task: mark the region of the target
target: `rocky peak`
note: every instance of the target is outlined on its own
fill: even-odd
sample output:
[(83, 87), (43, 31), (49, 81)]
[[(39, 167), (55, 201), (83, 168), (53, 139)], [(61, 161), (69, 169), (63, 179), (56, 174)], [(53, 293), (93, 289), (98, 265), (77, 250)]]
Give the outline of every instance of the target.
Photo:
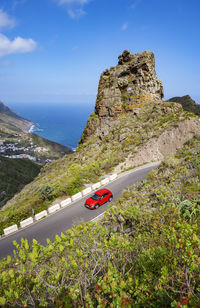
[(118, 60), (118, 64), (123, 64), (130, 61), (131, 57), (130, 51), (128, 50), (124, 50), (124, 51), (118, 58), (119, 62)]
[(115, 118), (124, 113), (131, 111), (146, 101), (153, 100), (161, 100), (163, 96), (163, 87), (161, 81), (157, 78), (155, 70), (155, 63), (154, 54), (150, 51), (145, 51), (141, 53), (131, 54), (129, 50), (125, 50), (118, 58), (118, 65), (105, 70), (102, 74), (100, 78), (96, 103), (95, 112), (99, 117), (111, 117)]
[(157, 77), (155, 70), (155, 59), (152, 51), (146, 51), (139, 53), (131, 54), (129, 50), (125, 50), (118, 58), (118, 65), (109, 69), (107, 69), (101, 74), (98, 89), (97, 99), (96, 100), (95, 111), (88, 120), (88, 121), (81, 138), (80, 143), (82, 143), (92, 136), (98, 136), (100, 139), (107, 135), (110, 126), (114, 125), (115, 120), (125, 116), (127, 113), (131, 113), (135, 116), (138, 117), (142, 105), (149, 102), (156, 102), (161, 100), (163, 96), (163, 87), (161, 82)]

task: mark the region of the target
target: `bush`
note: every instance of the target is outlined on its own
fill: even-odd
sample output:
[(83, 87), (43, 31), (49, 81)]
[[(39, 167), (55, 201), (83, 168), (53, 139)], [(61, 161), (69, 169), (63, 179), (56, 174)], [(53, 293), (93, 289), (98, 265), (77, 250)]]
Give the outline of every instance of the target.
[(77, 193), (82, 189), (83, 185), (83, 180), (81, 176), (77, 176), (74, 178), (68, 179), (68, 183), (67, 188), (68, 194), (71, 196)]
[(38, 195), (39, 197), (42, 201), (49, 200), (52, 198), (53, 194), (53, 190), (54, 190), (52, 186), (48, 184), (45, 184), (41, 186), (38, 190)]

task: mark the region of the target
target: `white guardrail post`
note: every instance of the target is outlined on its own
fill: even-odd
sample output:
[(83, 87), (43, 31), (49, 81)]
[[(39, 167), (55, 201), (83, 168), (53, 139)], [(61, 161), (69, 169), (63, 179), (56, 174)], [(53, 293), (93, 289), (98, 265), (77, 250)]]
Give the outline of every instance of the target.
[(58, 204), (57, 204), (50, 206), (48, 209), (48, 213), (51, 214), (59, 210), (60, 209), (60, 205)]
[(96, 183), (92, 185), (92, 189), (94, 190), (101, 187), (101, 183), (99, 182)]
[(46, 210), (43, 211), (35, 215), (35, 218), (37, 221), (44, 217), (46, 217), (48, 215)]
[(72, 201), (71, 198), (68, 198), (62, 201), (61, 200), (61, 204), (60, 202), (62, 208), (66, 207), (67, 205), (71, 204)]
[(92, 189), (93, 188), (89, 187), (87, 188), (82, 191), (82, 195), (84, 196), (93, 191), (92, 190)]
[(33, 223), (34, 222), (32, 217), (30, 217), (20, 222), (20, 227), (23, 228)]
[(101, 181), (101, 185), (105, 185), (109, 183), (109, 178), (106, 178)]
[(72, 196), (72, 201), (78, 200), (78, 199), (82, 198), (82, 193), (80, 192)]
[(114, 175), (109, 176), (110, 181), (112, 181), (116, 179), (117, 178), (117, 174), (112, 174)]
[(11, 226), (7, 228), (6, 228), (3, 230), (5, 235), (7, 235), (13, 233), (18, 230), (18, 228), (16, 224)]

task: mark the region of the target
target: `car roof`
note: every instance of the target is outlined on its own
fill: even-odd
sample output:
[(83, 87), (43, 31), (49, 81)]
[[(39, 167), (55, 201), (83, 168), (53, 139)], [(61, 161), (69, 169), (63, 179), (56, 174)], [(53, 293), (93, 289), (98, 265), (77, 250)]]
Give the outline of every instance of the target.
[(106, 193), (111, 191), (107, 190), (109, 189), (102, 189), (94, 193), (96, 194), (100, 196), (101, 196)]

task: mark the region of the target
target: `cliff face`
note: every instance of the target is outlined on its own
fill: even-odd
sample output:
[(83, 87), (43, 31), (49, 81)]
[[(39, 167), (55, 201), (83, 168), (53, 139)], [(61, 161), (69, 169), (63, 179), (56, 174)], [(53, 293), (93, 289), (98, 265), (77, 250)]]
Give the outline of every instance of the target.
[(101, 76), (100, 79), (96, 104), (95, 109), (96, 114), (102, 117), (116, 117), (122, 113), (131, 110), (145, 100), (160, 100), (163, 96), (163, 87), (161, 81), (157, 78), (155, 70), (155, 61), (153, 53), (150, 51), (146, 51), (142, 53), (132, 54), (126, 49), (119, 57), (118, 65), (104, 71)]
[(107, 130), (106, 126), (112, 121), (129, 112), (138, 113), (137, 108), (142, 106), (145, 103), (151, 101), (158, 101), (162, 99), (163, 95), (163, 89), (162, 82), (157, 77), (155, 70), (155, 61), (154, 54), (150, 51), (145, 51), (140, 53), (132, 54), (126, 49), (118, 58), (118, 65), (105, 70), (101, 75), (99, 83), (97, 98), (95, 108), (95, 114), (89, 120), (82, 137), (81, 142), (87, 139), (101, 126), (101, 130)]

